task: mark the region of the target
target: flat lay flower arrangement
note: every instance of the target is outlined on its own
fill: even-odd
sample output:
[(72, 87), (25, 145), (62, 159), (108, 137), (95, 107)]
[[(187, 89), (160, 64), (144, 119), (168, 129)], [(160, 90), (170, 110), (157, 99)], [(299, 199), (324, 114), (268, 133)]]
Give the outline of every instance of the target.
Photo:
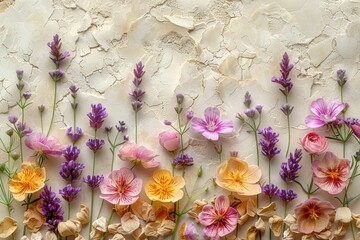
[[(158, 135), (159, 144), (166, 150), (168, 156), (160, 156), (141, 141), (141, 132), (138, 128), (139, 117), (147, 118), (143, 112), (146, 90), (141, 87), (147, 67), (140, 62), (136, 63), (133, 72), (134, 78), (128, 92), (132, 111), (124, 114), (133, 115), (135, 129), (129, 129), (124, 121), (120, 121), (113, 127), (109, 127), (106, 120), (114, 109), (108, 109), (100, 103), (89, 104), (88, 121), (92, 134), (84, 146), (80, 146), (79, 139), (86, 137), (77, 122), (78, 106), (88, 104), (77, 100), (78, 89), (75, 85), (69, 86), (73, 124), (64, 132), (72, 144), (65, 147), (52, 132), (57, 98), (57, 88), (65, 74), (62, 70), (70, 53), (61, 49), (61, 40), (57, 34), (48, 45), (54, 69), (48, 73), (54, 85), (53, 103), (49, 127), (43, 124), (44, 105), (38, 106), (41, 122), (36, 126), (29, 126), (26, 122), (26, 109), (31, 103), (31, 89), (27, 89), (25, 74), (22, 70), (16, 70), (18, 95), (18, 115), (9, 115), (5, 138), (0, 139), (0, 147), (3, 153), (1, 161), (0, 201), (8, 210), (6, 216), (0, 222), (0, 239), (117, 239), (250, 239), (340, 239), (346, 236), (359, 239), (360, 215), (351, 210), (360, 195), (351, 195), (349, 191), (359, 175), (360, 152), (351, 152), (352, 158), (346, 159), (349, 142), (360, 144), (360, 121), (347, 115), (348, 108), (343, 91), (349, 85), (345, 70), (338, 70), (334, 87), (340, 91), (340, 98), (327, 101), (321, 97), (309, 105), (309, 114), (302, 119), (308, 130), (301, 139), (292, 139), (291, 118), (297, 106), (290, 105), (289, 100), (296, 89), (290, 77), (293, 66), (286, 52), (280, 62), (280, 76), (268, 79), (278, 86), (284, 101), (279, 110), (287, 119), (287, 149), (280, 149), (277, 129), (273, 126), (263, 126), (262, 121), (267, 115), (262, 111), (267, 105), (254, 105), (250, 93), (246, 92), (240, 112), (231, 119), (224, 119), (219, 107), (205, 106), (204, 113), (196, 113), (184, 107), (185, 94), (177, 93), (174, 109), (174, 121), (164, 120), (164, 124), (168, 129)], [(198, 181), (205, 176), (201, 165), (207, 159), (194, 159), (189, 152), (190, 146), (186, 137), (191, 132), (207, 139), (202, 143), (211, 145), (218, 162), (212, 178), (203, 186)], [(252, 135), (255, 143), (253, 164), (239, 157), (239, 151), (224, 152), (223, 143), (218, 140), (234, 135), (236, 126), (243, 126)], [(97, 174), (96, 167), (99, 163), (100, 152), (111, 151), (110, 171)], [(49, 176), (46, 169), (53, 166), (44, 164), (50, 157), (62, 162), (57, 176)], [(81, 193), (83, 188), (90, 188), (89, 204), (72, 204)], [(311, 162), (312, 177), (308, 179), (303, 177), (303, 161)], [(84, 166), (81, 151), (91, 151), (90, 168)], [(272, 170), (274, 157), (284, 159), (278, 173)], [(187, 169), (197, 167), (195, 182), (188, 180)], [(64, 181), (63, 188), (55, 190), (50, 181)], [(330, 151), (334, 145), (342, 145), (342, 152)], [(123, 161), (120, 168), (114, 167), (114, 161)], [(274, 184), (274, 178), (283, 180), (283, 184)], [(97, 199), (101, 199), (99, 206), (93, 207)], [(140, 177), (140, 172), (146, 172), (148, 177)], [(222, 194), (212, 194), (220, 187)], [(25, 148), (31, 151), (30, 155), (25, 154)], [(305, 201), (298, 201), (300, 196), (304, 196)], [(24, 218), (15, 219), (16, 213)], [(267, 172), (268, 178), (262, 176)]]

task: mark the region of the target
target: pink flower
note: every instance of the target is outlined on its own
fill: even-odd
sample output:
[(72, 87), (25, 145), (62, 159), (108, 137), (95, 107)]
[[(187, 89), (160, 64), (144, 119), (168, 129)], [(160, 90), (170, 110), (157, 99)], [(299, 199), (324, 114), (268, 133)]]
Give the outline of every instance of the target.
[(313, 180), (315, 184), (323, 190), (331, 194), (337, 194), (341, 192), (346, 186), (350, 175), (350, 161), (346, 159), (341, 159), (337, 158), (334, 154), (330, 152), (326, 152), (323, 158), (315, 160), (312, 164), (313, 176)]
[(329, 215), (333, 213), (335, 209), (333, 205), (326, 201), (322, 201), (316, 198), (310, 198), (295, 207), (295, 215), (297, 219), (297, 227), (299, 232), (305, 234), (310, 234), (314, 232), (318, 233), (322, 231), (326, 228), (328, 224), (330, 219)]
[(305, 151), (311, 154), (319, 154), (323, 152), (327, 149), (328, 145), (328, 142), (325, 137), (315, 132), (311, 132), (307, 134), (301, 139), (301, 144)]
[(189, 223), (183, 223), (180, 228), (179, 233), (180, 240), (197, 240), (199, 239), (199, 235), (196, 228), (195, 224), (191, 222), (187, 222)]
[(306, 126), (310, 128), (317, 128), (332, 122), (336, 120), (336, 118), (341, 112), (344, 109), (345, 105), (340, 102), (336, 100), (331, 101), (329, 105), (330, 106), (327, 106), (323, 98), (319, 98), (311, 103), (310, 110), (311, 110), (313, 114), (306, 117), (305, 122)]
[(227, 235), (232, 232), (236, 228), (238, 217), (238, 213), (236, 209), (230, 207), (230, 202), (228, 198), (224, 196), (219, 196), (215, 201), (215, 206), (208, 205), (204, 207), (199, 215), (199, 220), (201, 225), (205, 226), (203, 232), (203, 236), (218, 240), (222, 237)]
[(134, 203), (139, 199), (138, 195), (140, 194), (142, 187), (142, 179), (135, 177), (134, 173), (128, 168), (124, 167), (119, 170), (115, 170), (110, 173), (110, 175), (101, 182), (99, 187), (102, 195), (99, 197), (101, 198), (111, 203), (111, 204), (124, 206), (125, 205), (130, 205)]
[(164, 131), (159, 134), (159, 141), (161, 146), (165, 148), (168, 152), (174, 151), (179, 148), (180, 142), (180, 137), (179, 133), (171, 131)]
[(357, 123), (350, 125), (355, 136), (360, 139), (360, 124), (359, 122), (355, 122)]
[(62, 147), (61, 145), (57, 139), (51, 136), (47, 137), (41, 133), (33, 133), (29, 135), (29, 136), (25, 141), (25, 145), (36, 152), (40, 155), (59, 156), (62, 154)]
[(154, 159), (157, 155), (155, 153), (143, 146), (138, 146), (133, 142), (126, 142), (120, 149), (118, 155), (121, 160), (126, 161), (133, 162), (134, 164), (141, 163), (144, 168), (152, 168), (157, 167), (159, 166), (159, 162), (154, 160)]
[(218, 108), (214, 107), (209, 107), (204, 111), (205, 120), (195, 117), (193, 117), (191, 123), (194, 130), (200, 133), (206, 138), (213, 141), (217, 141), (219, 138), (219, 134), (229, 134), (233, 133), (234, 127), (233, 122), (230, 120), (225, 120), (221, 121), (219, 120), (220, 114), (220, 112)]

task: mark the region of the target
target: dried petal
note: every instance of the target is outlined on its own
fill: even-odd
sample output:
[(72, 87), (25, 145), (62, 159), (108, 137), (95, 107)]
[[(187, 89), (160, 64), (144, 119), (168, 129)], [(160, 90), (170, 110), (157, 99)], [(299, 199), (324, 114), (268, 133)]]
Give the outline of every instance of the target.
[(59, 233), (62, 237), (75, 236), (81, 232), (82, 227), (80, 221), (76, 220), (69, 220), (65, 222), (60, 222), (58, 226), (58, 231)]
[(360, 228), (360, 214), (352, 214), (352, 217), (355, 222), (355, 226), (358, 228)]
[(159, 235), (162, 236), (167, 236), (171, 235), (174, 229), (175, 225), (175, 223), (173, 221), (169, 220), (163, 220), (161, 224), (159, 229), (158, 230)]
[(335, 220), (336, 221), (338, 221), (344, 223), (348, 223), (350, 222), (352, 218), (351, 214), (351, 210), (347, 207), (340, 207), (336, 209)]
[(57, 237), (55, 233), (50, 231), (47, 231), (45, 235), (45, 240), (57, 240)]
[(208, 201), (204, 199), (202, 200), (198, 200), (194, 201), (194, 203), (192, 207), (192, 210), (189, 212), (188, 213), (189, 216), (194, 219), (195, 223), (199, 223), (198, 215), (202, 210), (204, 206), (208, 205)]
[(157, 221), (158, 222), (153, 222), (146, 224), (145, 229), (145, 235), (149, 237), (155, 237), (155, 238), (159, 237), (159, 233), (157, 231), (159, 228), (161, 224), (161, 222)]
[(242, 216), (238, 219), (238, 224), (241, 226), (247, 222), (249, 218), (249, 216), (250, 215), (246, 214)]
[(32, 233), (30, 239), (31, 240), (42, 240), (43, 238), (43, 234), (42, 236), (41, 232), (36, 232), (38, 233)]
[(146, 240), (148, 239), (145, 234), (145, 230), (143, 226), (144, 225), (140, 225), (140, 227), (132, 233), (132, 237), (136, 240)]
[(257, 215), (261, 217), (265, 217), (267, 218), (272, 216), (276, 214), (276, 204), (277, 203), (273, 202), (271, 203), (267, 206), (262, 208), (259, 208), (257, 212)]
[(107, 229), (107, 225), (106, 218), (104, 217), (100, 217), (100, 218), (94, 221), (93, 224), (92, 223), (94, 229), (98, 229), (97, 230), (102, 232), (105, 233)]
[(340, 223), (337, 227), (335, 231), (334, 232), (334, 236), (341, 237), (346, 235), (347, 230), (347, 226), (346, 224), (342, 224)]
[(153, 206), (148, 203), (140, 199), (138, 201), (131, 205), (131, 208), (134, 214), (140, 219), (146, 221), (144, 222), (155, 221), (155, 212)]
[(89, 223), (89, 209), (86, 205), (82, 204), (80, 206), (80, 211), (76, 213), (77, 220), (79, 220), (79, 222), (83, 225), (85, 225)]
[(282, 230), (283, 220), (280, 216), (275, 215), (269, 218), (269, 226), (271, 230), (274, 235), (274, 236), (279, 237), (281, 234)]
[(132, 212), (128, 212), (124, 214), (121, 219), (122, 228), (127, 234), (125, 235), (128, 235), (135, 231), (140, 226), (140, 222), (137, 216), (131, 213)]
[(284, 222), (287, 226), (291, 226), (292, 224), (296, 224), (296, 220), (294, 216), (295, 215), (288, 214), (284, 220)]
[(108, 233), (114, 235), (119, 232), (118, 231), (119, 227), (121, 227), (121, 224), (119, 223), (112, 223), (114, 224), (110, 224), (108, 227)]
[(73, 240), (86, 240), (83, 236), (79, 235)]
[(315, 235), (317, 239), (323, 239), (323, 240), (327, 239), (331, 239), (332, 233), (330, 230), (326, 230), (319, 233), (314, 233), (314, 235)]
[(22, 240), (28, 240), (30, 239), (26, 236), (23, 236), (19, 239)]
[(112, 240), (126, 240), (124, 236), (121, 234), (118, 233), (114, 235), (113, 238), (109, 239)]
[(9, 217), (5, 217), (4, 219), (0, 221), (0, 238), (6, 238), (10, 236), (14, 233), (17, 228), (17, 222), (13, 219)]
[(301, 239), (302, 240), (315, 240), (313, 236), (311, 235), (303, 235)]
[(29, 231), (35, 233), (33, 232), (37, 232), (40, 230), (44, 223), (45, 219), (42, 214), (32, 207), (29, 208), (29, 209), (24, 212), (24, 220), (23, 222), (26, 226)]
[(256, 240), (258, 231), (255, 226), (250, 226), (252, 227), (249, 227), (247, 231), (247, 235), (246, 239), (249, 240)]
[(291, 229), (287, 229), (284, 231), (283, 238), (281, 239), (286, 240), (295, 240), (295, 235), (294, 233), (289, 230)]
[(127, 205), (115, 205), (115, 208), (114, 208), (116, 212), (119, 216), (121, 216), (128, 211), (129, 206)]
[(145, 235), (151, 237), (165, 236), (169, 236), (172, 233), (175, 226), (175, 224), (173, 221), (167, 220), (163, 220), (165, 221), (159, 222), (160, 221), (149, 223), (145, 226)]
[(263, 222), (262, 218), (260, 218), (256, 221), (255, 226), (255, 228), (262, 233), (265, 232), (265, 227), (266, 229), (265, 225), (264, 220)]

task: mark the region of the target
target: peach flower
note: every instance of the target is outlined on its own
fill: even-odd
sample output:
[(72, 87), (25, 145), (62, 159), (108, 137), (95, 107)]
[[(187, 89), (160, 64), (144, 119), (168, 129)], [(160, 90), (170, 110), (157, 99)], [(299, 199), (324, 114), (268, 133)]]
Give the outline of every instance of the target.
[(313, 176), (313, 180), (315, 184), (323, 190), (331, 194), (337, 194), (341, 192), (346, 186), (350, 175), (350, 161), (346, 159), (341, 159), (337, 158), (334, 154), (330, 152), (326, 152), (324, 156), (320, 159), (314, 160), (312, 164)]
[(24, 162), (21, 167), (20, 171), (14, 174), (13, 178), (9, 180), (8, 184), (10, 192), (13, 194), (14, 199), (18, 201), (24, 201), (28, 194), (36, 192), (43, 188), (45, 184), (46, 175), (45, 168), (36, 167), (35, 164), (28, 162)]
[(317, 198), (310, 198), (295, 207), (295, 214), (297, 221), (297, 227), (299, 232), (304, 234), (319, 233), (323, 231), (327, 226), (330, 220), (330, 214), (334, 213), (335, 208), (332, 204), (326, 201), (322, 201)]
[(155, 160), (156, 154), (143, 146), (137, 146), (136, 143), (132, 142), (126, 142), (120, 149), (118, 155), (120, 159), (124, 161), (133, 162), (134, 164), (141, 163), (144, 168), (154, 168), (159, 166), (159, 162)]
[(180, 176), (176, 176), (172, 177), (171, 172), (167, 170), (163, 169), (158, 170), (154, 171), (153, 175), (146, 185), (145, 190), (146, 194), (150, 200), (154, 201), (167, 202), (175, 202), (181, 199), (184, 193), (181, 189), (185, 186), (185, 182), (184, 178)]
[(328, 145), (328, 142), (326, 138), (316, 132), (311, 132), (307, 134), (301, 139), (301, 144), (305, 151), (311, 154), (319, 154), (323, 152), (327, 149)]
[(255, 165), (248, 165), (248, 163), (235, 157), (231, 157), (229, 160), (223, 163), (217, 168), (217, 173), (216, 184), (225, 189), (243, 196), (249, 196), (256, 195), (261, 193), (261, 188), (258, 182), (260, 179), (262, 174), (260, 168)]

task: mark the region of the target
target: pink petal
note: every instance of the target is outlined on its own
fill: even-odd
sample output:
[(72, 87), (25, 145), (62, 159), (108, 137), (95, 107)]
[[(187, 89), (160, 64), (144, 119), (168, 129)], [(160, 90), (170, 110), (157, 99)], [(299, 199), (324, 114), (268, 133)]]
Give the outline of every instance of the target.
[(206, 226), (203, 231), (203, 234), (207, 237), (211, 238), (212, 240), (216, 240), (220, 239), (220, 237), (218, 233), (218, 229), (217, 224), (213, 224), (213, 225)]
[(120, 194), (119, 197), (119, 202), (118, 204), (122, 206), (126, 205), (130, 205), (136, 202), (139, 198), (139, 197), (130, 196), (126, 194)]
[(99, 187), (102, 194), (116, 194), (118, 193), (118, 189), (117, 187), (111, 179), (107, 178), (106, 178), (100, 183)]
[(216, 131), (219, 133), (224, 134), (229, 134), (233, 133), (234, 129), (234, 126), (232, 121), (230, 120), (224, 120), (218, 123), (218, 127)]
[(141, 146), (137, 148), (134, 153), (136, 158), (144, 161), (149, 161), (156, 157), (156, 154), (150, 150), (143, 146)]
[(317, 116), (315, 115), (308, 115), (305, 120), (305, 125), (309, 128), (317, 128), (322, 126), (328, 123), (324, 121)]
[(330, 118), (336, 118), (336, 116), (338, 116), (342, 111), (345, 107), (342, 103), (336, 100), (334, 100), (330, 102), (328, 109), (328, 114)]
[(191, 123), (193, 130), (194, 130), (201, 133), (205, 131), (207, 131), (207, 127), (206, 129), (207, 124), (204, 120), (196, 117), (193, 117), (191, 121)]
[(320, 214), (317, 219), (314, 223), (314, 232), (320, 232), (324, 230), (327, 226), (329, 222), (330, 218), (328, 214)]
[(215, 208), (219, 213), (220, 214), (222, 215), (226, 213), (230, 205), (230, 202), (228, 198), (222, 195), (218, 197), (215, 202)]
[(204, 137), (208, 139), (213, 141), (217, 141), (219, 138), (219, 134), (216, 132), (214, 132), (204, 131), (202, 134)]
[(135, 178), (128, 186), (128, 190), (127, 194), (130, 196), (138, 196), (140, 193), (142, 189), (142, 179), (139, 178)]
[(119, 204), (120, 199), (120, 195), (118, 194), (115, 194), (111, 195), (104, 195), (106, 196), (100, 195), (100, 198), (105, 200), (112, 204), (117, 205), (115, 204)]
[(199, 215), (199, 221), (201, 225), (205, 226), (209, 226), (213, 224), (216, 220), (216, 215), (215, 210), (213, 206), (208, 205), (204, 207), (203, 207), (202, 211)]
[(128, 185), (132, 180), (133, 182), (134, 176), (135, 178), (134, 173), (128, 168), (124, 167), (118, 170), (114, 170), (110, 175), (109, 178), (113, 179), (113, 181), (118, 185), (116, 186), (121, 186)]
[(142, 161), (141, 162), (142, 166), (145, 168), (154, 168), (159, 166), (160, 164), (159, 162), (153, 159), (154, 160), (146, 161), (148, 162)]
[(328, 111), (327, 110), (327, 105), (324, 100), (323, 98), (319, 98), (317, 99), (311, 103), (310, 108), (310, 109), (314, 114), (318, 116), (327, 115)]
[(315, 222), (312, 220), (307, 219), (303, 219), (299, 218), (297, 222), (298, 224), (298, 230), (302, 233), (309, 234), (313, 232), (315, 227)]
[(208, 107), (207, 109), (206, 107), (204, 114), (206, 123), (212, 123), (210, 122), (217, 123), (218, 121), (220, 116), (220, 112), (218, 108), (214, 107)]
[(123, 144), (119, 150), (118, 156), (121, 160), (126, 161), (131, 161), (135, 159), (134, 152), (135, 151), (137, 147), (135, 143), (133, 142), (128, 142), (124, 144)]

